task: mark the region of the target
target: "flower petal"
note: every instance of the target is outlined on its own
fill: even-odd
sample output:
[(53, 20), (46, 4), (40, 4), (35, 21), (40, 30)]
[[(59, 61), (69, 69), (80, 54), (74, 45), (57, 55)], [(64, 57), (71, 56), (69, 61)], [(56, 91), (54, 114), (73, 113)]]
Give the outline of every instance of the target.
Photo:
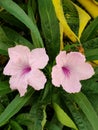
[(30, 64), (32, 68), (37, 68), (42, 69), (47, 65), (49, 58), (47, 54), (46, 53), (45, 49), (43, 48), (38, 48), (33, 50), (32, 49), (31, 54), (29, 58)]
[(84, 60), (86, 60), (85, 57), (85, 56), (78, 52), (71, 52), (67, 54), (67, 66), (71, 67), (70, 68), (72, 72), (73, 71), (74, 74), (78, 75), (78, 77), (80, 80), (84, 80), (89, 78), (93, 76), (91, 75), (94, 75), (94, 70), (92, 66), (88, 63)]
[(63, 89), (69, 93), (75, 93), (80, 91), (81, 89), (81, 85), (78, 79), (78, 77), (77, 77), (73, 74), (71, 74), (69, 78), (65, 78), (64, 81), (63, 79), (61, 84), (63, 88)]
[(57, 87), (60, 87), (61, 83), (61, 78), (65, 77), (64, 76), (62, 72), (61, 68), (56, 65), (52, 68), (52, 84)]
[(8, 49), (8, 51), (10, 59), (11, 60), (15, 63), (23, 63), (21, 62), (26, 63), (27, 63), (30, 52), (29, 48), (25, 46), (21, 45), (18, 45), (16, 46)]
[(74, 67), (73, 66), (77, 67), (75, 66), (79, 64), (80, 66), (80, 64), (85, 62), (86, 58), (85, 60), (85, 56), (78, 52), (71, 52), (69, 53), (68, 53), (66, 58), (67, 62), (67, 65)]
[(34, 88), (36, 90), (38, 90), (43, 89), (46, 82), (47, 81), (45, 75), (43, 74), (44, 73), (39, 70), (37, 68), (36, 70), (32, 70), (28, 75), (28, 84)]
[(57, 87), (58, 85), (58, 88), (61, 84), (63, 88), (63, 89), (69, 93), (72, 93), (79, 92), (81, 88), (81, 85), (79, 81), (78, 76), (73, 74), (74, 73), (70, 74), (70, 76), (69, 77), (64, 74), (61, 68), (56, 65), (56, 66), (53, 67), (52, 72), (52, 84)]
[(92, 77), (94, 74), (95, 73), (93, 67), (88, 63), (83, 63), (79, 65), (76, 65), (78, 66), (74, 68), (74, 72), (72, 73), (77, 73), (79, 79), (81, 80), (85, 80)]
[(10, 60), (9, 61), (5, 67), (3, 73), (3, 74), (8, 75), (15, 75), (21, 73), (22, 68), (21, 70), (22, 66), (20, 64), (16, 64)]
[(66, 51), (60, 51), (60, 52), (56, 58), (56, 62), (58, 65), (59, 66), (64, 66), (62, 65), (66, 64), (66, 58), (67, 56)]
[(63, 89), (69, 93), (75, 93), (80, 91), (81, 89), (81, 82), (80, 84), (79, 80), (77, 80), (74, 78), (69, 78), (71, 79), (67, 79), (62, 82), (62, 85)]
[(17, 76), (12, 76), (10, 79), (9, 84), (10, 82), (10, 87), (12, 90), (16, 90), (17, 88), (18, 92), (19, 90), (20, 96), (24, 96), (25, 92), (26, 94), (27, 88), (27, 82), (24, 77), (20, 77), (19, 75)]

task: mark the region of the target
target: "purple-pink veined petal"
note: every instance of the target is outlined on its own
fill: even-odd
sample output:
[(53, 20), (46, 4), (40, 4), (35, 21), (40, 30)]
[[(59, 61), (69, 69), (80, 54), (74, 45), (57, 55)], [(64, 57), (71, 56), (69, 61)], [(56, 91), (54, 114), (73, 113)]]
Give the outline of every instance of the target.
[(56, 65), (52, 68), (52, 74), (51, 72), (52, 76), (52, 84), (57, 87), (60, 87), (61, 83), (61, 81), (64, 77), (63, 73), (61, 69), (61, 68)]
[(10, 82), (10, 88), (13, 90), (18, 90), (20, 94), (20, 96), (24, 96), (24, 95), (27, 91), (27, 82), (24, 77), (21, 77), (18, 75), (14, 76), (13, 75), (10, 79), (9, 84)]
[(59, 66), (64, 66), (62, 65), (66, 64), (67, 60), (66, 62), (66, 58), (67, 56), (66, 51), (60, 51), (60, 52), (56, 58), (56, 62), (58, 65)]
[(52, 81), (53, 85), (58, 86), (62, 85), (63, 89), (68, 92), (71, 93), (79, 92), (81, 89), (81, 85), (80, 80), (82, 80), (90, 78), (94, 73), (94, 71), (91, 65), (85, 62), (85, 56), (78, 52), (71, 52), (67, 54), (66, 53), (65, 51), (61, 51), (57, 57), (56, 56), (56, 61), (57, 65), (54, 66), (52, 70)]
[(81, 88), (81, 83), (79, 82), (78, 75), (75, 76), (74, 74), (71, 74), (69, 78), (64, 77), (66, 78), (64, 79), (63, 79), (61, 84), (64, 90), (69, 93), (75, 93), (80, 92)]
[(37, 68), (42, 69), (47, 65), (49, 58), (47, 54), (46, 53), (45, 49), (43, 48), (37, 48), (33, 50), (32, 49), (31, 54), (29, 58), (29, 62), (32, 68)]
[(56, 65), (56, 66), (53, 67), (52, 72), (52, 84), (57, 87), (58, 86), (59, 88), (60, 84), (66, 92), (71, 93), (79, 92), (81, 88), (81, 84), (80, 83), (77, 75), (74, 75), (71, 71), (69, 76), (68, 76), (64, 73), (62, 69)]
[(45, 84), (47, 80), (44, 74), (44, 73), (37, 69), (36, 70), (32, 70), (28, 75), (28, 84), (34, 88), (36, 90), (38, 90), (43, 89)]
[(13, 75), (20, 74), (22, 70), (23, 67), (20, 62), (20, 64), (15, 64), (13, 61), (9, 60), (9, 61), (5, 67), (3, 73), (3, 74), (8, 75)]
[(26, 63), (24, 64), (28, 63), (28, 59), (30, 54), (30, 51), (28, 47), (22, 45), (18, 45), (16, 46), (8, 49), (9, 56), (11, 61), (12, 60), (14, 63), (19, 64), (19, 63), (23, 64)]
[(67, 54), (67, 65), (71, 68), (71, 72), (72, 70), (74, 74), (78, 75), (78, 77), (80, 80), (84, 80), (89, 78), (93, 76), (91, 75), (94, 75), (94, 70), (92, 66), (88, 63), (84, 60), (86, 60), (85, 57), (85, 56), (78, 52), (71, 52)]
[(81, 88), (81, 84), (78, 79), (77, 81), (75, 78), (71, 78), (70, 80), (66, 79), (66, 80), (62, 82), (62, 86), (65, 91), (69, 93), (75, 93), (80, 92)]
[(78, 66), (73, 69), (73, 73), (77, 74), (79, 79), (81, 80), (85, 80), (91, 78), (94, 74), (95, 73), (93, 67), (88, 63), (82, 63), (78, 65), (76, 65)]

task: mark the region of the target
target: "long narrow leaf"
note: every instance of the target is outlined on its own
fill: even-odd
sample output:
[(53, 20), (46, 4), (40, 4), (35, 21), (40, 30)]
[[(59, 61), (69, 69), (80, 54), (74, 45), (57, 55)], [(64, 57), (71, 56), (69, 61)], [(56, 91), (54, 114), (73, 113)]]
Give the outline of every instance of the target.
[(86, 58), (87, 56), (87, 60), (98, 60), (98, 48), (94, 49), (87, 49), (85, 52)]
[(56, 55), (57, 55), (60, 49), (60, 32), (59, 25), (55, 12), (53, 5), (51, 0), (38, 0), (39, 10), (39, 12), (41, 20), (41, 24), (44, 36), (46, 42), (45, 44), (47, 51), (47, 52), (49, 56), (50, 60), (54, 60)]
[[(33, 9), (32, 4), (32, 0), (29, 0), (28, 3), (28, 15), (35, 25), (36, 27), (36, 21), (34, 17)], [(31, 37), (33, 41), (33, 34), (31, 30)]]
[(18, 33), (12, 29), (8, 27), (4, 26), (2, 26), (2, 28), (4, 32), (8, 39), (9, 39), (10, 43), (12, 42), (13, 43), (14, 42), (16, 44), (20, 44), (26, 46), (27, 46), (31, 49), (35, 48), (34, 47), (29, 41)]
[(85, 115), (81, 110), (81, 108), (77, 107), (77, 106), (74, 101), (72, 97), (70, 95), (66, 95), (65, 97), (65, 94), (63, 98), (62, 96), (62, 102), (63, 104), (61, 105), (65, 105), (65, 103), (67, 107), (71, 114), (73, 119), (74, 119), (74, 121), (77, 126), (79, 130), (93, 130), (91, 125), (89, 121), (88, 121), (86, 116)]
[(81, 37), (81, 41), (84, 45), (84, 41), (85, 42), (89, 40), (96, 38), (98, 35), (98, 17), (96, 17), (87, 27), (84, 31)]
[(0, 126), (4, 125), (7, 121), (19, 111), (30, 98), (34, 92), (31, 88), (30, 88), (28, 92), (24, 97), (20, 97), (18, 94), (7, 107), (4, 111), (0, 116)]
[(56, 113), (58, 119), (62, 124), (71, 128), (74, 128), (75, 130), (79, 130), (78, 129), (74, 123), (71, 119), (63, 110), (64, 109), (61, 109), (59, 105), (55, 103), (53, 103), (53, 106)]
[(74, 94), (73, 97), (76, 102), (82, 110), (91, 124), (93, 129), (94, 130), (98, 130), (98, 118), (97, 114), (89, 101), (85, 95), (81, 92), (80, 93)]
[(14, 44), (14, 42), (11, 42), (6, 35), (2, 27), (0, 25), (0, 54), (2, 54), (7, 55), (8, 53), (7, 52), (9, 47), (12, 47)]
[(31, 20), (26, 14), (23, 10), (23, 9), (19, 7), (16, 3), (11, 0), (0, 0), (0, 6), (4, 8), (10, 13), (13, 15), (23, 23), (32, 31), (33, 37), (33, 43), (35, 46), (36, 47), (43, 47), (43, 42), (41, 38), (40, 34), (38, 30), (34, 24)]

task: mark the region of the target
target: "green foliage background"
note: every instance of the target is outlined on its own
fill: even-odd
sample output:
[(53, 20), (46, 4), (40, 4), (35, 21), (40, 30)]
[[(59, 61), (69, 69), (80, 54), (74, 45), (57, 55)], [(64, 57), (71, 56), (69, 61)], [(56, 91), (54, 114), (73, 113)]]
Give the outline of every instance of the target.
[[(60, 33), (59, 22), (56, 15), (52, 0), (27, 0), (29, 1), (23, 0), (0, 0), (0, 129), (5, 130), (98, 130), (98, 68), (97, 64), (93, 63), (93, 60), (98, 60), (98, 17), (92, 18), (83, 31), (80, 41), (85, 51), (86, 59), (94, 64), (95, 74), (92, 78), (85, 81), (81, 81), (82, 85), (82, 89), (80, 93), (74, 94), (69, 94), (65, 92), (62, 88), (55, 88), (51, 83), (51, 79), (50, 75), (52, 66), (55, 62), (55, 56), (59, 53), (60, 49)], [(37, 91), (33, 90), (33, 88), (29, 87), (28, 91), (24, 97), (20, 97), (17, 91), (10, 90), (9, 85), (9, 77), (4, 76), (2, 72), (4, 67), (9, 59), (7, 51), (9, 47), (12, 47), (19, 44), (27, 46), (31, 49), (39, 47), (45, 47), (48, 55), (49, 55), (50, 61), (44, 71), (48, 79), (48, 81), (43, 90)], [(69, 19), (67, 19), (67, 23), (77, 36), (79, 29), (79, 15), (76, 8), (67, 0), (63, 0), (64, 14), (69, 13), (72, 17)], [(73, 44), (68, 37), (64, 37), (65, 51), (76, 51), (76, 46), (80, 45), (79, 41)], [(81, 7), (79, 3), (73, 0), (73, 2), (77, 4)]]

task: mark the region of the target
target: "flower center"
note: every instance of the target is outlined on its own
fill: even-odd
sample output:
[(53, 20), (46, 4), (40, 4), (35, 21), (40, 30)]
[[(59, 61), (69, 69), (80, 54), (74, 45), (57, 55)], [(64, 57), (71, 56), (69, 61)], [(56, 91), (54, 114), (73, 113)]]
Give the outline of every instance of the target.
[(29, 66), (27, 67), (25, 67), (22, 72), (22, 75), (24, 75), (30, 72), (31, 71), (31, 67)]
[(62, 70), (65, 76), (68, 77), (70, 76), (70, 71), (68, 67), (62, 67)]

